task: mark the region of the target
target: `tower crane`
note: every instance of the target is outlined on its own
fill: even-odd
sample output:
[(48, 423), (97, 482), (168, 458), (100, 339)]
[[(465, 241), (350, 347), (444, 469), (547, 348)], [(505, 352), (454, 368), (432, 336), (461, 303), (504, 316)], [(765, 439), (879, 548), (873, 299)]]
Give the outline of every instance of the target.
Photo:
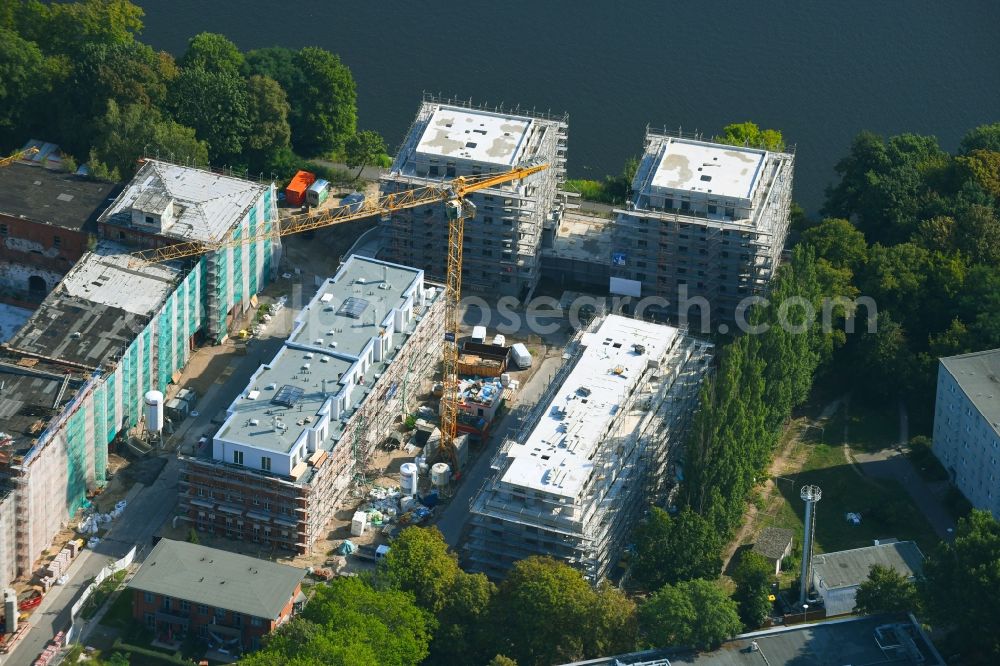
[(445, 325), (442, 375), (444, 391), (441, 401), (441, 436), (439, 456), (450, 461), (453, 469), (457, 470), (457, 457), (454, 443), (457, 431), (458, 403), (458, 328), (461, 293), (464, 221), (475, 215), (475, 206), (465, 198), (471, 193), (523, 179), (548, 168), (548, 163), (533, 161), (502, 173), (462, 176), (446, 181), (382, 195), (377, 200), (367, 201), (359, 208), (356, 204), (332, 208), (316, 214), (295, 215), (279, 221), (276, 230), (258, 232), (254, 235), (212, 243), (192, 241), (132, 253), (130, 263), (134, 266), (194, 257), (275, 237), (281, 237), (336, 225), (376, 215), (388, 216), (395, 212), (431, 204), (445, 203), (448, 223), (448, 235), (445, 301)]
[(33, 155), (39, 151), (38, 147), (33, 146), (26, 149), (16, 152), (5, 158), (0, 158), (0, 168), (6, 167), (22, 159)]

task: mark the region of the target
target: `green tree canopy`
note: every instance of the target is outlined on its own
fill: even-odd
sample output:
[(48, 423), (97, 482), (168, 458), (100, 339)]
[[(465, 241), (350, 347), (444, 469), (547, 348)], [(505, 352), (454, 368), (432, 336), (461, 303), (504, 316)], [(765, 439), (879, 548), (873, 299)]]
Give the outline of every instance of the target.
[(342, 666), (417, 666), (426, 656), (435, 621), (424, 611), (416, 607), (411, 596), (398, 590), (377, 590), (359, 578), (338, 578), (325, 585), (317, 586), (313, 597), (300, 616), (280, 628), (268, 641), (264, 649), (251, 655), (241, 662), (250, 666), (263, 666), (278, 663), (299, 666), (327, 665)]
[(880, 565), (873, 565), (866, 580), (857, 589), (855, 601), (855, 612), (865, 615), (892, 612), (908, 612), (919, 613), (919, 598), (916, 585), (894, 569)]
[(244, 155), (251, 170), (263, 170), (278, 161), (280, 155), (290, 148), (289, 104), (285, 92), (277, 82), (270, 78), (253, 74), (248, 81), (248, 118), (250, 130), (247, 138)]
[(49, 89), (52, 74), (51, 65), (38, 46), (33, 42), (23, 39), (16, 33), (5, 28), (0, 28), (0, 142), (12, 137), (16, 143), (25, 138), (25, 131), (32, 123), (32, 114), (36, 104), (32, 102)]
[(126, 0), (85, 0), (74, 2), (61, 2), (43, 3), (36, 0), (21, 3), (8, 15), (19, 33), (26, 38), (39, 44), (47, 53), (62, 54), (73, 54), (85, 45), (104, 44), (125, 44), (134, 40), (134, 36), (142, 29), (143, 9)]
[(966, 155), (976, 150), (985, 150), (989, 151), (1000, 152), (1000, 122), (979, 126), (968, 132), (961, 141), (959, 151), (961, 155)]
[(448, 548), (441, 533), (436, 527), (426, 528), (413, 526), (402, 530), (393, 542), (389, 552), (380, 564), (378, 572), (379, 582), (413, 594), (418, 605), (436, 614), (447, 604), (449, 595), (461, 571), (458, 565), (457, 558)]
[(774, 568), (762, 555), (752, 551), (744, 552), (732, 576), (737, 585), (733, 598), (738, 603), (740, 620), (748, 631), (761, 627), (771, 612), (770, 585), (774, 577)]
[(349, 70), (336, 55), (317, 47), (305, 47), (294, 56), (294, 63), (300, 74), (287, 90), (291, 104), (291, 120), (293, 147), (301, 154), (308, 156), (324, 155), (344, 147), (345, 141), (354, 134), (356, 129), (356, 90), (354, 80)]
[(846, 220), (838, 218), (826, 218), (819, 224), (803, 232), (802, 237), (802, 243), (812, 246), (816, 251), (817, 257), (827, 260), (833, 266), (839, 268), (847, 267), (856, 272), (867, 261), (868, 247), (863, 233)]
[(344, 147), (346, 163), (349, 168), (359, 168), (355, 181), (359, 179), (365, 167), (376, 162), (387, 150), (383, 139), (376, 131), (364, 130), (356, 133), (347, 140)]
[(721, 135), (714, 137), (713, 142), (737, 146), (744, 146), (775, 151), (782, 151), (786, 148), (781, 131), (770, 129), (762, 130), (758, 125), (750, 121), (740, 123), (733, 123), (724, 127)]
[(187, 49), (178, 64), (184, 68), (199, 68), (226, 74), (232, 76), (241, 76), (244, 63), (244, 56), (235, 44), (223, 35), (209, 32), (203, 32), (196, 35), (189, 40)]
[(578, 571), (559, 561), (546, 557), (533, 557), (516, 562), (507, 579), (500, 586), (494, 601), (490, 621), (495, 629), (493, 638), (497, 642), (491, 652), (512, 656), (521, 666), (561, 663), (587, 657), (601, 656), (590, 651), (615, 642), (609, 636), (616, 628), (627, 632), (630, 624), (628, 601), (612, 592), (596, 592)]
[(639, 609), (639, 622), (642, 639), (645, 645), (656, 647), (691, 647), (702, 650), (714, 649), (727, 639), (739, 633), (742, 627), (735, 602), (726, 595), (715, 582), (699, 579), (664, 586), (650, 597)]
[(239, 158), (246, 145), (247, 137), (250, 131), (249, 99), (246, 80), (234, 75), (195, 67), (183, 69), (171, 88), (171, 96), (174, 118), (183, 125), (194, 128), (199, 139), (205, 140), (208, 144), (210, 160), (216, 164), (230, 163)]
[(924, 564), (924, 580), (920, 587), (924, 605), (931, 621), (937, 627), (950, 628), (963, 648), (963, 653), (978, 654), (995, 662), (1000, 656), (1000, 617), (994, 611), (995, 591), (1000, 589), (1000, 524), (988, 511), (974, 510), (958, 522), (954, 543), (943, 542)]
[(433, 638), (427, 663), (445, 666), (458, 663), (483, 663), (496, 642), (491, 635), (496, 630), (488, 621), (491, 604), (497, 588), (482, 574), (471, 574), (460, 572), (454, 579), (444, 604), (439, 613), (439, 628)]
[(656, 589), (664, 584), (697, 578), (718, 578), (722, 564), (720, 555), (721, 545), (714, 526), (687, 506), (673, 518), (665, 511), (657, 507), (651, 507), (649, 515), (636, 529), (635, 540), (635, 555), (632, 572), (635, 579), (649, 589)]
[(98, 124), (98, 135), (104, 137), (96, 151), (99, 160), (126, 177), (136, 172), (138, 158), (145, 156), (157, 156), (180, 163), (201, 166), (208, 165), (208, 150), (205, 142), (197, 140), (194, 130), (183, 126), (169, 119), (164, 119), (158, 110), (134, 103), (123, 108), (109, 99), (107, 112)]

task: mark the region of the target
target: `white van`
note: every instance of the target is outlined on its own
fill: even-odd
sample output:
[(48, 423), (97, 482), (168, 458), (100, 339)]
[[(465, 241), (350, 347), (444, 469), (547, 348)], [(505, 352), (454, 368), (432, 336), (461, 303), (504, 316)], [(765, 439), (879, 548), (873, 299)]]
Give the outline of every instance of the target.
[(529, 368), (532, 363), (532, 356), (523, 343), (517, 343), (511, 346), (511, 357), (518, 368), (523, 369)]
[(495, 346), (505, 346), (506, 340), (504, 335), (499, 333), (494, 336), (492, 343)]
[(475, 343), (484, 344), (487, 335), (487, 331), (485, 326), (475, 326), (472, 333), (471, 337), (471, 341)]

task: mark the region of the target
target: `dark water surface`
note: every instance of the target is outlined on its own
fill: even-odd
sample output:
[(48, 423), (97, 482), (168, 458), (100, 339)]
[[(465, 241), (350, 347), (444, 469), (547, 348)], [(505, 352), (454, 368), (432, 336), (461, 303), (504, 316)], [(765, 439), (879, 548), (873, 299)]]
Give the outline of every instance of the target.
[(797, 145), (795, 198), (812, 212), (821, 205), (824, 186), (834, 178), (833, 165), (847, 151), (852, 137), (863, 128), (886, 134), (908, 131), (938, 135), (943, 147), (952, 150), (968, 128), (1000, 119), (1000, 3), (993, 0), (843, 0), (699, 1), (633, 0), (616, 2), (523, 0), (450, 2), (357, 0), (353, 2), (229, 0), (137, 0), (146, 11), (144, 41), (179, 55), (192, 35), (202, 31), (222, 32), (244, 49), (276, 45), (292, 47), (319, 45), (341, 55), (358, 83), (359, 127), (379, 130), (393, 149), (403, 137), (425, 90), (481, 101), (565, 111), (570, 114), (569, 169), (571, 177), (594, 177), (619, 172), (626, 157), (641, 152), (645, 124), (715, 133), (727, 122), (751, 119), (761, 125), (781, 129), (789, 142)]

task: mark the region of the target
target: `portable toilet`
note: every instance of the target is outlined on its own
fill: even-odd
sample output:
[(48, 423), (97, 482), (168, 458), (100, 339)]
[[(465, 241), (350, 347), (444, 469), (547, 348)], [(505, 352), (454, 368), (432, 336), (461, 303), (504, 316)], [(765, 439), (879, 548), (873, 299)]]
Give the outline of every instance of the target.
[(310, 186), (314, 183), (316, 179), (315, 175), (309, 172), (299, 170), (291, 180), (285, 190), (286, 200), (290, 205), (296, 206), (300, 206), (306, 203), (306, 193)]
[(326, 180), (322, 179), (318, 179), (309, 186), (306, 195), (307, 201), (310, 206), (318, 206), (325, 202), (329, 195), (330, 187), (330, 183)]

